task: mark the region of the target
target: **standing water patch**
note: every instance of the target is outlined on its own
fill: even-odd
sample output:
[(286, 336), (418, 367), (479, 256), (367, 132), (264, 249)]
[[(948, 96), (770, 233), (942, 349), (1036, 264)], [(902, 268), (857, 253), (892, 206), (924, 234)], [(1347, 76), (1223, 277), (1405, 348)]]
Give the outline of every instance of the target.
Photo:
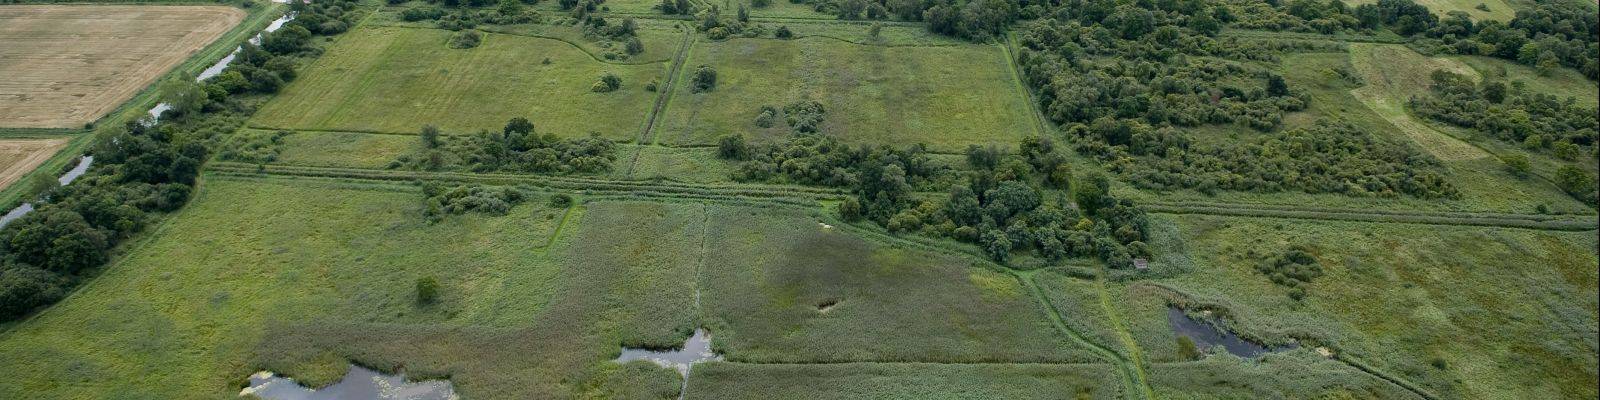
[(1175, 333), (1190, 338), (1200, 349), (1208, 349), (1219, 345), (1229, 353), (1244, 358), (1255, 358), (1267, 353), (1292, 349), (1297, 346), (1293, 345), (1271, 348), (1244, 340), (1234, 333), (1221, 330), (1203, 320), (1192, 318), (1181, 309), (1176, 307), (1168, 307), (1168, 320)]
[(240, 391), (240, 396), (253, 396), (269, 400), (452, 400), (458, 398), (454, 392), (452, 383), (445, 380), (432, 380), (407, 383), (403, 374), (389, 375), (358, 366), (353, 366), (338, 383), (318, 389), (306, 388), (293, 380), (264, 371), (250, 376), (250, 386)]
[(686, 377), (692, 364), (710, 361), (722, 361), (722, 357), (711, 350), (710, 335), (703, 329), (696, 329), (695, 333), (687, 340), (682, 348), (678, 350), (659, 351), (633, 348), (623, 348), (620, 356), (615, 361), (619, 363), (625, 363), (637, 360), (645, 360), (667, 368), (673, 368)]

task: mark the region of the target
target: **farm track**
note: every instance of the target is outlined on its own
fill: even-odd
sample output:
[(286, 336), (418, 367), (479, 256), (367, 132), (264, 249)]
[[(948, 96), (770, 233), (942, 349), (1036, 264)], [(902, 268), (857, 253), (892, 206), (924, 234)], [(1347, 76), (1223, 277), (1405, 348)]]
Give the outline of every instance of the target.
[(270, 175), (339, 178), (375, 181), (408, 182), (420, 180), (512, 185), (525, 185), (544, 188), (600, 194), (645, 194), (678, 195), (686, 197), (744, 197), (758, 199), (789, 199), (815, 202), (816, 200), (840, 198), (844, 194), (833, 190), (792, 186), (738, 184), (734, 185), (720, 185), (698, 184), (664, 181), (642, 181), (532, 175), (405, 171), (314, 167), (276, 166), (270, 165), (258, 167), (252, 164), (225, 162), (208, 163), (208, 171), (229, 175)]
[[(684, 30), (682, 39), (668, 70), (666, 81), (656, 87), (661, 91), (652, 107), (636, 142), (641, 145), (654, 143), (653, 131), (658, 120), (675, 92), (679, 77), (694, 41), (692, 30), (680, 24), (679, 27)], [(643, 149), (636, 149), (628, 164), (626, 176), (632, 177), (639, 155)]]
[(1150, 212), (1170, 214), (1186, 214), (1347, 221), (1436, 225), (1477, 226), (1568, 231), (1581, 231), (1596, 230), (1600, 223), (1596, 215), (1561, 215), (1494, 213), (1444, 212), (1372, 209), (1346, 209), (1234, 203), (1148, 202), (1140, 205)]
[(1009, 270), (1011, 274), (1023, 284), (1040, 304), (1048, 319), (1056, 329), (1077, 344), (1091, 351), (1114, 365), (1123, 376), (1128, 392), (1142, 399), (1152, 399), (1156, 398), (1146, 379), (1142, 369), (1135, 360), (1131, 360), (1121, 354), (1091, 340), (1084, 334), (1073, 329), (1065, 323), (1060, 311), (1043, 293), (1034, 280), (1034, 276), (1039, 270), (1023, 271)]

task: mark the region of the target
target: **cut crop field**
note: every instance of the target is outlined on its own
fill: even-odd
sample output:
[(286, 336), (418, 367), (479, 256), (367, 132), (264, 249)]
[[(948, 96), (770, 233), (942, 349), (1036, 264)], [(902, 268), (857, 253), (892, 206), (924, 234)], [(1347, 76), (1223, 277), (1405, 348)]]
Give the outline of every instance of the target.
[(244, 19), (246, 13), (238, 8), (221, 6), (67, 5), (0, 5), (0, 78), (0, 127), (25, 128), (80, 128), (120, 105), (193, 54), (211, 43)]
[[(788, 135), (791, 129), (780, 119), (772, 128), (759, 128), (754, 122), (763, 105), (778, 108), (809, 99), (821, 103), (827, 112), (822, 129), (850, 143), (904, 145), (927, 143), (934, 151), (957, 152), (972, 144), (1010, 144), (1035, 131), (1027, 98), (1006, 60), (1003, 48), (991, 45), (930, 46), (924, 47), (860, 45), (820, 35), (793, 40), (745, 39), (695, 43), (684, 65), (684, 76), (652, 135), (654, 142), (673, 145), (712, 145), (720, 136), (738, 133), (758, 141), (774, 141)], [(709, 65), (718, 72), (717, 85), (711, 92), (691, 93), (689, 75), (698, 65)]]
[[(666, 62), (639, 64), (616, 64), (605, 62), (565, 41), (547, 38), (487, 33), (479, 46), (469, 49), (451, 49), (446, 44), (453, 32), (435, 29), (390, 27), (360, 28), (343, 36), (297, 80), (260, 109), (250, 124), (255, 127), (307, 130), (399, 133), (416, 133), (425, 124), (433, 124), (448, 134), (468, 134), (483, 130), (499, 131), (510, 118), (523, 117), (533, 120), (538, 130), (567, 137), (584, 137), (593, 132), (614, 140), (636, 139), (657, 94), (643, 89), (646, 81), (665, 78)], [(607, 71), (621, 77), (623, 87), (610, 93), (591, 92), (591, 86)]]
[(54, 139), (0, 139), (0, 188), (5, 188), (15, 183), (35, 168), (42, 164), (70, 142), (71, 138), (56, 138)]

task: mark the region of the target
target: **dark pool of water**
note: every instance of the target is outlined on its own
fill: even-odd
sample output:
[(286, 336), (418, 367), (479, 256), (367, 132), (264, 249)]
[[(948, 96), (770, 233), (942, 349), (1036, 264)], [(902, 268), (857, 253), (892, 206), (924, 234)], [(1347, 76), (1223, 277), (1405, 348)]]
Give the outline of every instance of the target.
[(690, 366), (697, 363), (709, 361), (721, 361), (723, 357), (711, 351), (711, 336), (703, 329), (697, 329), (694, 334), (687, 340), (682, 348), (677, 350), (659, 351), (643, 349), (623, 348), (622, 353), (615, 361), (620, 363), (624, 363), (636, 360), (646, 360), (667, 368), (673, 368), (683, 375), (687, 376)]
[(1221, 346), (1229, 353), (1244, 358), (1255, 358), (1267, 353), (1292, 349), (1294, 345), (1270, 348), (1262, 345), (1244, 340), (1232, 332), (1223, 331), (1205, 321), (1188, 316), (1184, 311), (1176, 307), (1169, 307), (1168, 312), (1169, 323), (1177, 334), (1188, 337), (1203, 351), (1214, 347)]
[(352, 366), (345, 376), (335, 384), (317, 389), (306, 388), (293, 380), (264, 371), (250, 376), (250, 386), (240, 392), (241, 396), (251, 395), (268, 400), (451, 400), (457, 399), (450, 381), (432, 380), (407, 383), (403, 374), (387, 375), (358, 366)]

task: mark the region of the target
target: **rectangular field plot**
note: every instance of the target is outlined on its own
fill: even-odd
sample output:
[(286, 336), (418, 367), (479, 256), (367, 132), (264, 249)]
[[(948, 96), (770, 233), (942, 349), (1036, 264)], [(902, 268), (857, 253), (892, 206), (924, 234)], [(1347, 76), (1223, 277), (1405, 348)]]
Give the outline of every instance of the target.
[[(433, 29), (382, 27), (358, 29), (345, 35), (304, 74), (258, 112), (251, 126), (303, 130), (403, 133), (414, 133), (428, 123), (452, 134), (501, 129), (510, 118), (527, 117), (540, 131), (576, 138), (595, 132), (617, 141), (636, 138), (657, 94), (643, 89), (645, 83), (664, 74), (665, 62), (634, 65), (606, 63), (567, 42), (555, 39), (486, 33), (479, 47), (462, 50), (446, 46), (453, 32)], [(594, 93), (590, 87), (607, 71), (621, 77), (622, 88), (608, 93)]]
[[(781, 119), (771, 128), (759, 128), (754, 122), (763, 104), (781, 108), (790, 103), (810, 99), (821, 103), (827, 111), (823, 130), (852, 143), (903, 145), (926, 143), (936, 151), (955, 152), (971, 144), (1013, 143), (1036, 130), (1027, 99), (1009, 67), (1002, 47), (975, 45), (911, 47), (860, 45), (825, 37), (809, 37), (794, 40), (746, 39), (694, 43), (677, 88), (653, 135), (656, 142), (675, 145), (712, 144), (722, 135), (740, 133), (757, 140), (780, 140), (791, 131)], [(697, 65), (709, 65), (717, 69), (716, 89), (706, 93), (691, 93), (689, 77)]]
[(863, 239), (842, 228), (826, 226), (800, 211), (776, 211), (747, 208), (711, 208), (708, 217), (713, 224), (706, 237), (707, 256), (701, 278), (703, 311), (712, 330), (727, 326), (715, 336), (730, 360), (763, 363), (828, 363), (878, 361), (945, 363), (1003, 362), (1095, 362), (1087, 350), (1073, 346), (1051, 326), (1043, 310), (1015, 277), (972, 265), (972, 260), (924, 251), (899, 249)]
[(79, 128), (112, 110), (243, 20), (246, 13), (238, 8), (219, 6), (168, 6), (0, 5), (0, 127), (43, 128)]

